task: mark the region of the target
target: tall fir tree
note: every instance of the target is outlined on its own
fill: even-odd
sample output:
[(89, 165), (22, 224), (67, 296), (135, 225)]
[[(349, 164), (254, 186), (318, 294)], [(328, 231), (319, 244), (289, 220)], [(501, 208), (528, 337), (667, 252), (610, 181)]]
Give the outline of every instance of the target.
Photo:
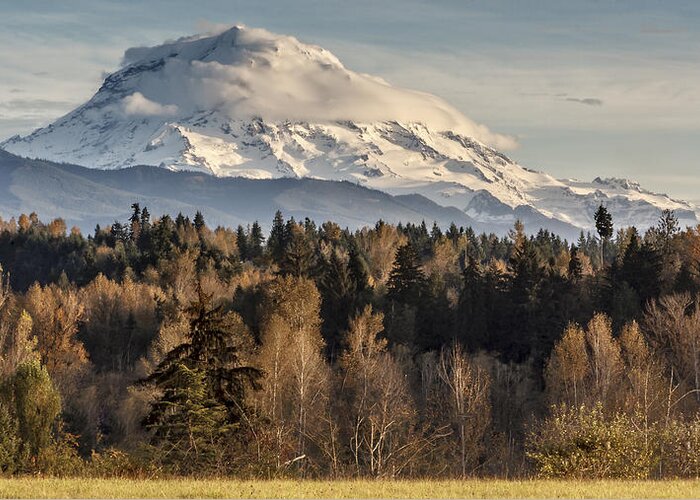
[(412, 306), (417, 306), (427, 293), (427, 281), (425, 275), (422, 270), (418, 256), (412, 244), (407, 243), (397, 250), (394, 262), (387, 284), (387, 298), (391, 301)]
[(251, 259), (256, 259), (262, 256), (263, 252), (263, 244), (265, 239), (263, 233), (262, 229), (259, 223), (256, 220), (252, 225), (249, 236), (248, 241), (248, 245), (249, 255)]
[(612, 216), (604, 205), (600, 204), (594, 215), (595, 226), (601, 240), (601, 266), (605, 266), (606, 258), (605, 260), (607, 242), (609, 241), (613, 234), (613, 225)]
[(282, 260), (284, 253), (286, 244), (285, 235), (285, 223), (281, 211), (277, 210), (274, 217), (270, 234), (267, 243), (267, 249), (273, 261), (279, 264)]
[(247, 260), (250, 258), (249, 249), (249, 245), (248, 236), (242, 225), (238, 225), (236, 232), (236, 241), (239, 254), (241, 260)]
[[(197, 438), (205, 442), (212, 437), (223, 438), (237, 430), (247, 411), (246, 394), (250, 389), (257, 389), (262, 374), (258, 369), (241, 364), (239, 348), (244, 342), (243, 336), (248, 335), (247, 329), (239, 316), (233, 313), (225, 313), (221, 306), (212, 307), (212, 297), (206, 294), (198, 282), (197, 287), (197, 300), (186, 310), (191, 319), (186, 341), (169, 351), (153, 372), (142, 383), (155, 386), (162, 394), (153, 404), (144, 421), (145, 426), (153, 431), (153, 444), (183, 445), (183, 431), (195, 432)], [(223, 436), (219, 429), (227, 430)]]

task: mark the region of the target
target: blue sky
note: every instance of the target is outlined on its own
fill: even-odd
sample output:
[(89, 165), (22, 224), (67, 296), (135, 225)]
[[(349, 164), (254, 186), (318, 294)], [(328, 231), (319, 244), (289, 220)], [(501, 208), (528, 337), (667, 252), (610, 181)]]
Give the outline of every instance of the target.
[(0, 138), (29, 131), (52, 120), (88, 99), (99, 85), (105, 73), (117, 68), (124, 50), (133, 46), (158, 44), (168, 39), (207, 30), (214, 24), (244, 24), (290, 35), (331, 49), (350, 69), (376, 74), (397, 85), (427, 91), (443, 97), (469, 117), (496, 131), (516, 137), (520, 147), (507, 153), (526, 166), (562, 177), (589, 179), (599, 175), (633, 178), (648, 188), (682, 198), (700, 200), (700, 1), (590, 0), (586, 1), (354, 0), (245, 1), (241, 0), (152, 0), (147, 2), (126, 0), (24, 0), (20, 2), (0, 2)]

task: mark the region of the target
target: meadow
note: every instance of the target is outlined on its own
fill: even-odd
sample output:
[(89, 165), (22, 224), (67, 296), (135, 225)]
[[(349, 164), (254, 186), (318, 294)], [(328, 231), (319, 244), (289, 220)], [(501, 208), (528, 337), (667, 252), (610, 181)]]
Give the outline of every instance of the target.
[(700, 498), (700, 480), (640, 481), (621, 481), (491, 480), (441, 481), (425, 480), (405, 481), (383, 480), (341, 480), (337, 481), (291, 480), (198, 480), (178, 479), (166, 480), (86, 479), (63, 479), (25, 477), (21, 478), (0, 479), (0, 498), (612, 498)]

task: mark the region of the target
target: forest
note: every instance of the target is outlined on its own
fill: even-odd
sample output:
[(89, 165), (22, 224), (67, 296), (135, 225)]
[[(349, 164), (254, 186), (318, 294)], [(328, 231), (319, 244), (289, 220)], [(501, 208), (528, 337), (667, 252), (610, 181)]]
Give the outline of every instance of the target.
[(351, 232), (332, 222), (295, 221), (278, 212), (267, 233), (258, 222), (236, 228), (209, 227), (202, 214), (153, 217), (135, 202), (131, 217), (85, 235), (58, 219), (43, 223), (35, 213), (0, 221), (0, 474), (112, 477), (196, 477), (420, 478), (504, 477), (642, 478), (699, 477), (700, 465), (700, 227), (681, 228), (671, 210), (662, 212), (657, 225), (641, 233), (635, 227), (617, 228), (604, 205), (596, 210), (596, 230), (571, 243), (545, 230), (530, 234), (518, 221), (507, 237), (475, 233), (469, 228), (383, 223)]

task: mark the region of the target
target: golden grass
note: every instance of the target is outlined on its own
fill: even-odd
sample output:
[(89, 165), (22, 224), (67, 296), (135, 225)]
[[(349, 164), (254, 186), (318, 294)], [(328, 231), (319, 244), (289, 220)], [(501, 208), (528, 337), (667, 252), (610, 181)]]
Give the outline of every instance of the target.
[(190, 480), (184, 479), (162, 480), (80, 479), (25, 478), (0, 479), (0, 498), (700, 498), (700, 481), (554, 481), (532, 480), (515, 481), (499, 480), (437, 481), (408, 481), (368, 480), (346, 481), (276, 480), (267, 481), (255, 480)]

